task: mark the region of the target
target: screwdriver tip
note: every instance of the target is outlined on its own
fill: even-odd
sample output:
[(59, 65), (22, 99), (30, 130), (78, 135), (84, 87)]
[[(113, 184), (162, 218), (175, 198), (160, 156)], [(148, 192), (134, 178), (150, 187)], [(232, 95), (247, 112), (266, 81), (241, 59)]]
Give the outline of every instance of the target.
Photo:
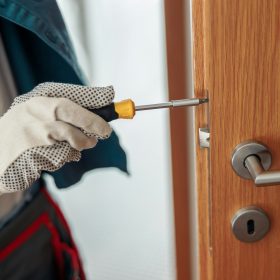
[(207, 103), (209, 100), (208, 98), (201, 98), (203, 99), (199, 99), (199, 104)]

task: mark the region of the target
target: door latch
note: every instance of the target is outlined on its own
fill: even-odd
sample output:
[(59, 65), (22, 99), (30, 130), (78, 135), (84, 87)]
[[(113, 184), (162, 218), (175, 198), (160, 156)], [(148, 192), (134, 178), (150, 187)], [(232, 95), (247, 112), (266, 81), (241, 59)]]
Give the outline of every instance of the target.
[(210, 144), (210, 133), (209, 128), (199, 128), (199, 139), (200, 147), (203, 148), (209, 148)]

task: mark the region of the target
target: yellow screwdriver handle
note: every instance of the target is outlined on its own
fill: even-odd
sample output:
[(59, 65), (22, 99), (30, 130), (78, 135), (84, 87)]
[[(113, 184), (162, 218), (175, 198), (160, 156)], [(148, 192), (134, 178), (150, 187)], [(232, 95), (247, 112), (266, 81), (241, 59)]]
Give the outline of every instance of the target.
[(134, 102), (130, 99), (128, 99), (118, 102), (116, 102), (114, 103), (115, 111), (118, 115), (120, 119), (133, 119), (135, 115), (135, 106)]

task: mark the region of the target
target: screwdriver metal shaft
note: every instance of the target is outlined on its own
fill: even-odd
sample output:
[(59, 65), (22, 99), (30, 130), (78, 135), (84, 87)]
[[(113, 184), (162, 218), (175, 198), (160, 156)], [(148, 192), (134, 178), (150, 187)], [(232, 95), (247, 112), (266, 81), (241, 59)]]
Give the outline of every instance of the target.
[(169, 102), (163, 103), (145, 105), (135, 106), (135, 103), (131, 99), (127, 99), (119, 102), (112, 103), (109, 105), (96, 109), (90, 110), (101, 117), (108, 122), (117, 119), (133, 119), (136, 111), (150, 110), (155, 109), (175, 107), (190, 106), (196, 106), (200, 104), (208, 102), (208, 98), (197, 99), (199, 98), (190, 99), (174, 100)]
[(193, 99), (189, 99), (173, 100), (168, 102), (155, 104), (143, 105), (135, 106), (135, 111), (139, 111), (156, 109), (167, 108), (177, 107), (190, 106), (196, 106), (200, 104), (208, 102), (208, 99), (206, 98), (198, 99), (200, 98), (191, 98)]

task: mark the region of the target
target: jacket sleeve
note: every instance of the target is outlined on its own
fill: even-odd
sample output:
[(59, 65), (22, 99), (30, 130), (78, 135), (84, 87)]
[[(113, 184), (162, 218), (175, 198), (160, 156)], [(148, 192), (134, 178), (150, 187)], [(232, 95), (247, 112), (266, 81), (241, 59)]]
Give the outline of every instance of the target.
[[(22, 1), (11, 0), (4, 1), (4, 5), (0, 5), (0, 27), (1, 33), (18, 92), (23, 93), (28, 92), (38, 84), (47, 81), (78, 84), (85, 84), (82, 72), (80, 69), (59, 10), (57, 6), (56, 1), (52, 0), (39, 2), (28, 0)], [(111, 167), (115, 167), (127, 173), (127, 162), (126, 155), (123, 149), (120, 145), (118, 136), (114, 132), (111, 137), (107, 140), (99, 142), (97, 146), (93, 149), (83, 151), (81, 160), (77, 163), (68, 163), (62, 169), (50, 174), (53, 176), (58, 188), (65, 188), (79, 181), (84, 173), (95, 168)]]

